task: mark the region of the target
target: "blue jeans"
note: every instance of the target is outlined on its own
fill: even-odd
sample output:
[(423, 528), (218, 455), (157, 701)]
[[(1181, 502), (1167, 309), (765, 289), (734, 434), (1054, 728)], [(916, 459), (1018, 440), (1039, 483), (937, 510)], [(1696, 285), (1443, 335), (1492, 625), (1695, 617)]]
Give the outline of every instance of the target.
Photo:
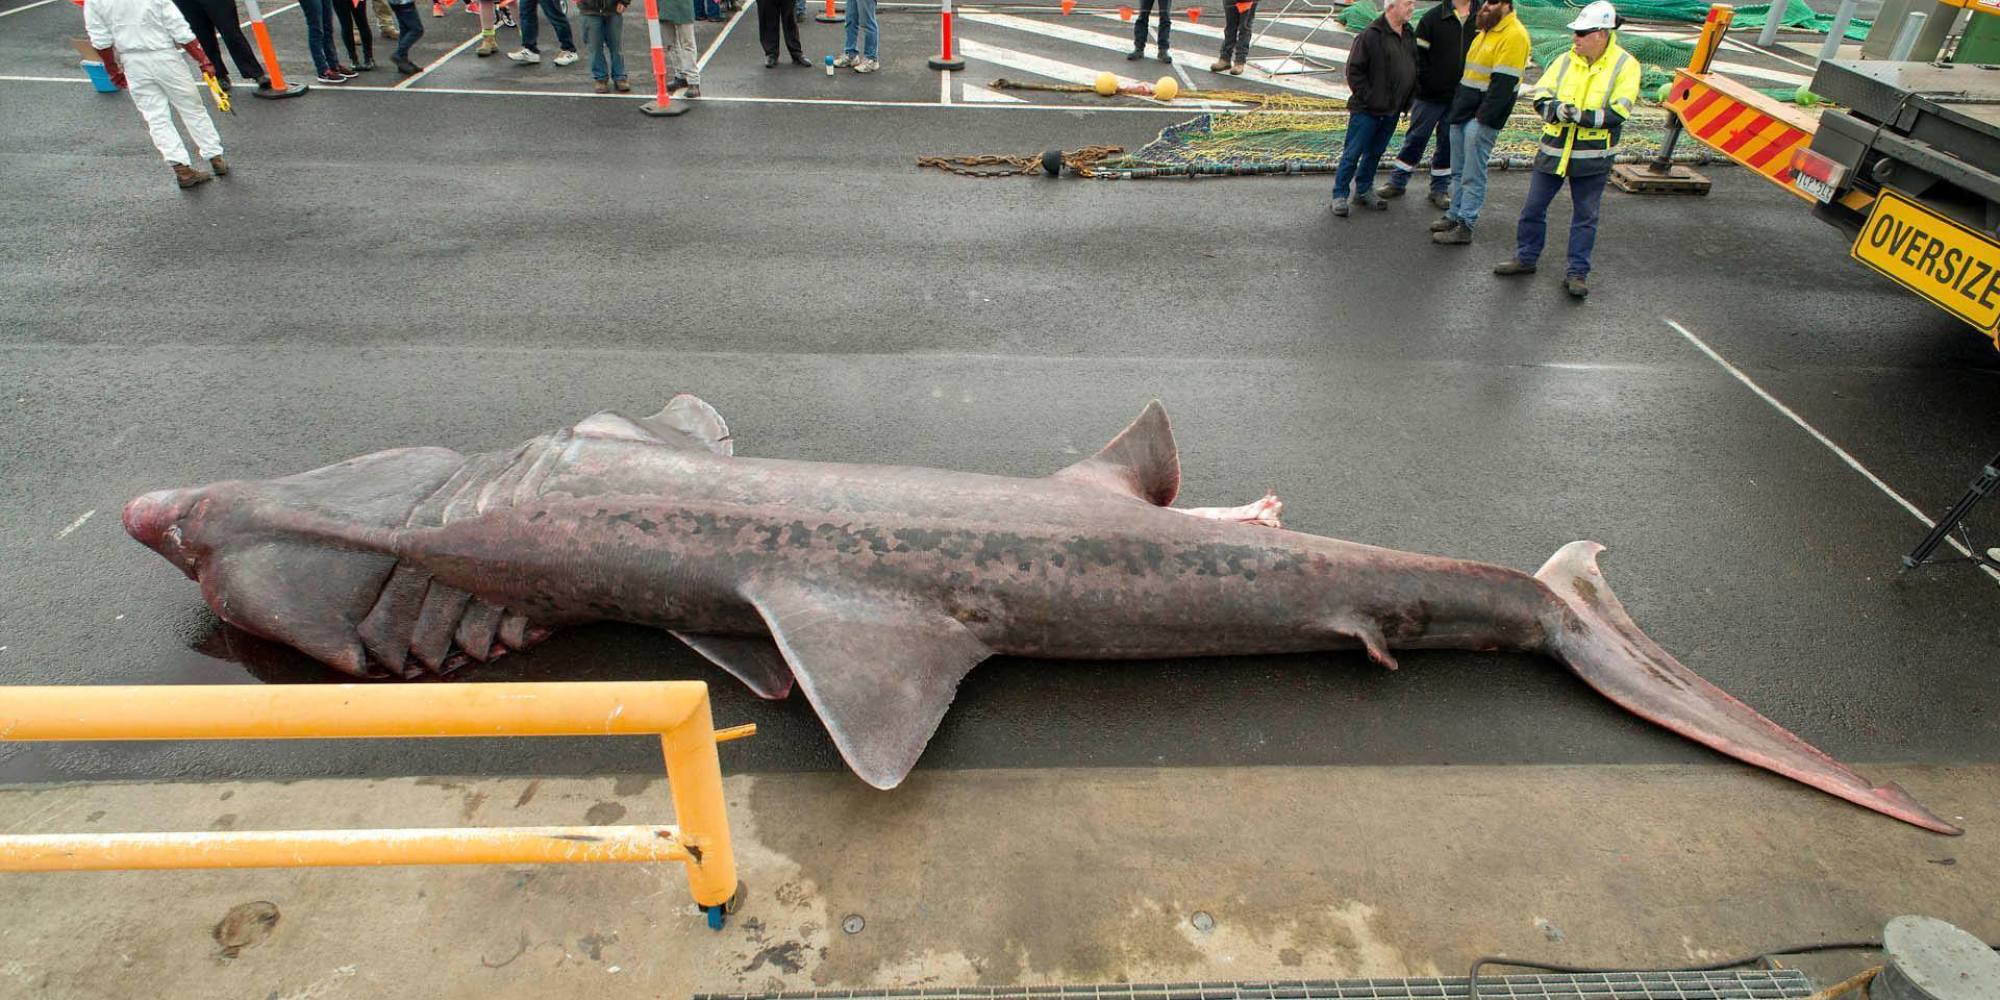
[(722, 9), (718, 0), (694, 0), (695, 14), (697, 20), (718, 20), (722, 18)]
[(531, 52), (538, 52), (539, 21), (538, 12), (546, 14), (562, 50), (574, 51), (576, 47), (569, 20), (564, 9), (567, 0), (520, 0), (519, 27), (522, 47)]
[(600, 81), (608, 79), (626, 79), (626, 74), (621, 48), (623, 17), (618, 14), (601, 15), (591, 14), (579, 14), (583, 24), (584, 44), (591, 57), (591, 70), (593, 79)]
[(1530, 186), (1517, 227), (1517, 260), (1534, 265), (1543, 250), (1547, 230), (1546, 216), (1549, 206), (1566, 181), (1570, 187), (1573, 213), (1568, 237), (1566, 275), (1572, 277), (1588, 276), (1600, 212), (1600, 203), (1608, 181), (1609, 173), (1567, 178), (1556, 174), (1533, 171)]
[(409, 52), (423, 35), (425, 30), (414, 1), (401, 4), (391, 4), (391, 8), (396, 18), (399, 35), (399, 40), (392, 59), (399, 63), (407, 60)]
[(1355, 112), (1350, 117), (1343, 150), (1336, 174), (1333, 195), (1336, 199), (1349, 197), (1351, 193), (1372, 192), (1380, 161), (1393, 135), (1399, 115), (1372, 115)]
[[(852, 55), (858, 52), (871, 60), (878, 58), (879, 36), (876, 0), (846, 0), (844, 54)], [(861, 47), (857, 47), (858, 39)]]
[(807, 9), (806, 0), (796, 0), (794, 11), (794, 18), (800, 21), (804, 21), (807, 16)]
[(1433, 193), (1449, 192), (1452, 170), (1449, 128), (1442, 123), (1450, 102), (1434, 102), (1418, 99), (1413, 103), (1410, 122), (1404, 143), (1397, 154), (1389, 184), (1400, 191), (1407, 187), (1413, 173), (1421, 164), (1426, 147), (1435, 132), (1436, 141), (1430, 174), (1430, 188)]
[(339, 62), (333, 43), (332, 8), (331, 3), (339, 0), (300, 0), (300, 8), (307, 24), (308, 46), (317, 73), (326, 73)]
[(1445, 215), (1469, 228), (1476, 223), (1485, 199), (1490, 158), (1498, 133), (1474, 119), (1448, 126), (1448, 139), (1452, 154), (1452, 177), (1450, 189), (1450, 206)]

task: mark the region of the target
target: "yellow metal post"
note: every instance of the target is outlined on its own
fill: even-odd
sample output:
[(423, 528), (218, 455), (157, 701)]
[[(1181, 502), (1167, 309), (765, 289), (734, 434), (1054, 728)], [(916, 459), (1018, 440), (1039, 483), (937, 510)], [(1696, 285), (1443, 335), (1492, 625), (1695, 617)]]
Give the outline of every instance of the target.
[(715, 744), (755, 733), (754, 725), (716, 732), (705, 683), (648, 681), (434, 685), (293, 685), (0, 687), (0, 741), (355, 738), (596, 735), (658, 735), (663, 749), (678, 826), (581, 827), (0, 836), (0, 871), (679, 861), (688, 867), (691, 891), (715, 928), (739, 889)]
[[(1708, 73), (1716, 52), (1722, 44), (1734, 16), (1734, 6), (1726, 4), (1716, 4), (1711, 6), (1704, 22), (1702, 30), (1687, 67), (1688, 71), (1695, 73)], [(1774, 4), (1773, 17), (1776, 9)]]
[(706, 908), (727, 905), (735, 894), (738, 882), (728, 824), (711, 710), (704, 685), (701, 699), (688, 713), (684, 723), (660, 735), (677, 821), (683, 840), (693, 858), (688, 867), (691, 891), (697, 903)]

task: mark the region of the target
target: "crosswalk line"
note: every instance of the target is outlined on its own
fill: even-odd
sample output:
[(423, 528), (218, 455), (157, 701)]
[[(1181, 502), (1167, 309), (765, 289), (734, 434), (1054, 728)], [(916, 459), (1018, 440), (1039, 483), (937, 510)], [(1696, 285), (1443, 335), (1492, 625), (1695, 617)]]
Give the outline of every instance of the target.
[[(1005, 68), (1033, 74), (1061, 82), (1086, 86), (1093, 85), (1100, 71), (1091, 68), (985, 43), (961, 36), (958, 41), (961, 54), (965, 57)], [(1205, 108), (1232, 107), (1237, 106), (1226, 102), (1180, 100), (1171, 103), (1176, 107)], [(1143, 81), (1113, 73), (1120, 88), (1140, 86)], [(1000, 15), (978, 15), (983, 17)]]
[[(1258, 60), (1253, 58), (1249, 63), (1245, 79), (1252, 79), (1276, 88), (1317, 96), (1344, 100), (1349, 94), (1348, 88), (1303, 76), (1271, 75), (1281, 60)], [(1221, 37), (1221, 29), (1198, 24), (1177, 25), (1175, 31), (1187, 31), (1197, 35), (1217, 40)], [(1326, 46), (1309, 45), (1305, 51), (1313, 55), (1315, 50), (1323, 51), (1332, 61), (1344, 63), (1345, 51)], [(1291, 46), (1264, 42), (1263, 47), (1289, 52)], [(1096, 15), (1102, 20), (1116, 20), (1115, 14)]]
[[(1301, 54), (1334, 63), (1344, 65), (1347, 54), (1347, 49), (1310, 42), (1302, 44), (1294, 40), (1267, 36), (1256, 43), (1257, 47), (1289, 53), (1295, 50)], [(1175, 34), (1187, 33), (1219, 41), (1223, 34), (1222, 28), (1200, 23), (1175, 25)], [(1113, 15), (1099, 15), (1104, 18)]]

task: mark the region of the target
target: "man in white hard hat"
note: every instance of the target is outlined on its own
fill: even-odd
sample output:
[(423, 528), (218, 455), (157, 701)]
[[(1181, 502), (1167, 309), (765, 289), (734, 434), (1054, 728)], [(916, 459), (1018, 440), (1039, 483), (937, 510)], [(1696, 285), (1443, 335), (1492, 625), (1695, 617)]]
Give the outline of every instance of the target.
[(1566, 182), (1570, 188), (1573, 213), (1568, 237), (1565, 291), (1575, 299), (1584, 299), (1601, 203), (1623, 122), (1638, 101), (1641, 65), (1617, 44), (1614, 33), (1621, 20), (1610, 0), (1592, 0), (1569, 26), (1574, 34), (1573, 48), (1553, 61), (1529, 93), (1545, 124), (1535, 160), (1528, 193), (1517, 226), (1516, 256), (1494, 268), (1497, 275), (1533, 275), (1545, 242), (1547, 208)]
[(84, 8), (87, 34), (115, 85), (128, 89), (149, 130), (155, 146), (173, 169), (178, 186), (184, 189), (212, 180), (212, 174), (193, 166), (172, 118), (177, 114), (203, 157), (218, 176), (228, 174), (221, 140), (207, 112), (202, 89), (188, 69), (181, 53), (193, 58), (204, 74), (215, 75), (216, 70), (187, 22), (171, 0), (88, 0)]

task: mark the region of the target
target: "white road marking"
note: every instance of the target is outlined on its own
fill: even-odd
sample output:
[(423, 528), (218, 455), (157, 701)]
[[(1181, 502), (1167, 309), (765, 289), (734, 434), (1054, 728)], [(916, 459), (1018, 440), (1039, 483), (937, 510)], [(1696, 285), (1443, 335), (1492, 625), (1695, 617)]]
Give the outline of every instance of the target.
[(56, 534), (56, 541), (65, 538), (79, 528), (96, 513), (96, 509), (87, 511)]
[[(1669, 326), (1754, 393), (1806, 432), (1928, 528), (1936, 528), (1936, 523), (1913, 504), (1865, 467), (1855, 458), (1760, 386), (1685, 327), (1673, 319), (1663, 318)], [(1973, 553), (1956, 538), (1947, 536), (1947, 541), (1962, 555), (1970, 557)], [(2000, 581), (2000, 571), (1982, 565), (1983, 570), (1996, 581)]]
[(940, 72), (940, 105), (951, 105), (951, 71), (947, 69)]
[[(1090, 68), (961, 37), (959, 44), (962, 55), (1004, 67), (1030, 73), (1068, 83), (1091, 86), (1099, 74)], [(1119, 52), (1129, 51), (1124, 42), (1099, 33), (1057, 25), (1050, 25), (1010, 15), (968, 15), (960, 18), (994, 26), (1012, 28)], [(1227, 102), (1184, 101), (1181, 107), (1234, 107)], [(1121, 87), (1138, 86), (1142, 81), (1114, 74)]]
[(394, 85), (391, 89), (404, 90), (410, 88), (434, 70), (481, 40), (483, 34), (475, 34), (431, 63), (423, 67), (418, 73), (414, 74)]
[(697, 71), (703, 70), (739, 21), (743, 19), (749, 8), (747, 4), (737, 10), (698, 59), (696, 65)]
[[(1188, 111), (1227, 106), (1211, 102), (1178, 101), (1173, 104), (1122, 105), (1002, 103), (958, 103), (941, 105), (933, 101), (901, 101), (881, 100), (761, 97), (742, 95), (704, 95), (700, 100), (705, 102), (803, 106), (820, 106), (962, 110), (1001, 110), (1109, 113), (1177, 113), (1185, 116)], [(345, 86), (324, 88), (327, 93), (341, 92), (582, 99), (601, 100), (652, 100), (649, 94), (616, 94), (598, 95), (586, 92), (438, 87), (429, 87), (404, 90), (398, 88), (349, 84)], [(85, 82), (81, 77), (60, 81), (67, 83)], [(1335, 112), (1299, 112), (1308, 115), (1331, 114)]]
[(962, 84), (960, 100), (969, 103), (996, 103), (1017, 104), (1026, 103), (1023, 99), (971, 84)]
[(0, 17), (8, 16), (44, 6), (48, 4), (56, 2), (56, 0), (36, 0), (36, 2), (30, 3), (23, 6), (3, 11), (0, 11)]
[(89, 78), (84, 76), (66, 77), (18, 75), (0, 75), (0, 82), (49, 83), (86, 83), (90, 82)]

